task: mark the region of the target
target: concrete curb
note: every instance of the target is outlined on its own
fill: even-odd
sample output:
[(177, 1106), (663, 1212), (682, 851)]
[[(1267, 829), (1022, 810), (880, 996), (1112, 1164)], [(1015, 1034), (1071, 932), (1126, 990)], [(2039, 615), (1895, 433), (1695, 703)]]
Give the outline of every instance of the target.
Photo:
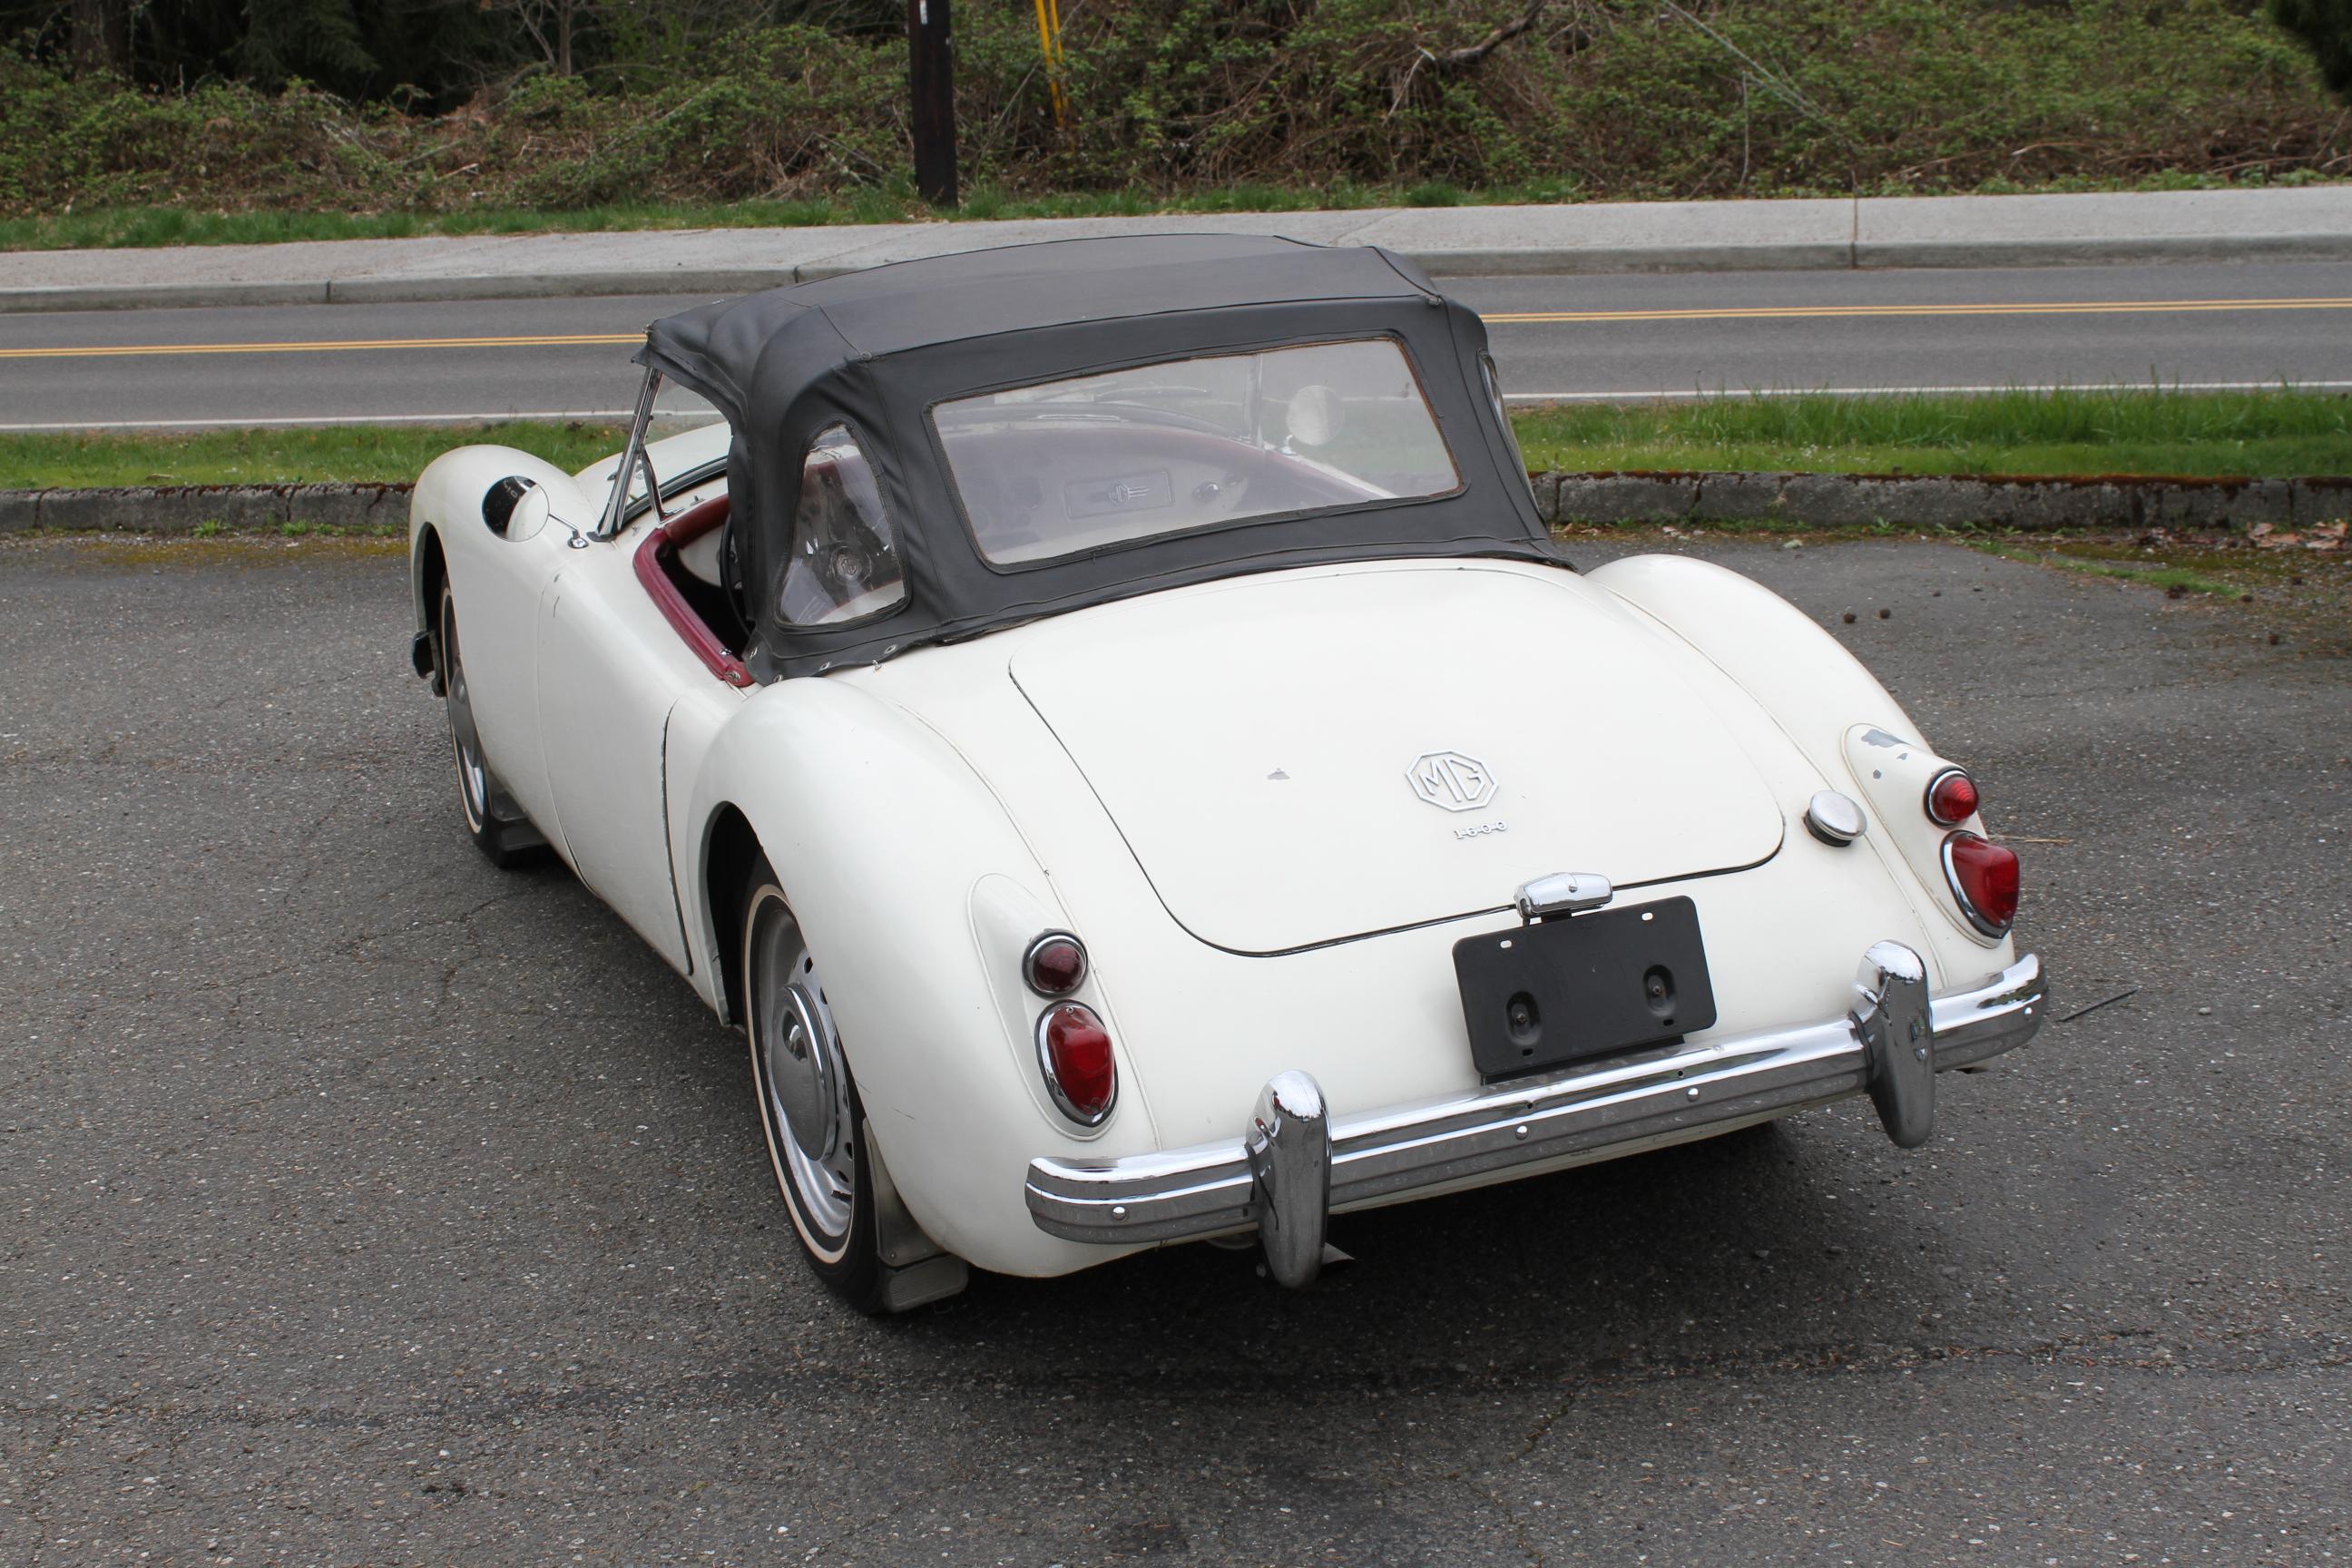
[(1533, 475), (1539, 510), (1549, 522), (1784, 523), (1792, 528), (1990, 528), (2020, 530), (2167, 528), (2209, 530), (2308, 523), (2352, 515), (2352, 477), (2273, 479), (2128, 477), (1891, 476), (1807, 473), (1688, 472), (1554, 473)]
[(2317, 232), (2203, 236), (2155, 236), (2109, 239), (2084, 237), (2035, 239), (1857, 241), (1849, 265), (1855, 269), (1915, 268), (1954, 268), (2228, 261), (2319, 261), (2352, 258), (2352, 233)]
[[(1398, 251), (1434, 277), (1556, 276), (1614, 273), (2014, 267), (2200, 261), (2352, 259), (2352, 233), (2322, 233), (2084, 238), (1693, 244), (1682, 246), (1475, 247)], [(358, 303), (406, 303), (637, 295), (731, 295), (835, 277), (885, 262), (827, 262), (700, 269), (682, 267), (173, 283), (0, 288), (0, 313)]]
[[(1784, 524), (1792, 528), (2014, 529), (2238, 529), (2259, 522), (2300, 526), (2352, 516), (2352, 477), (2276, 479), (2112, 477), (1893, 476), (1801, 473), (1636, 471), (1591, 473), (1549, 471), (1531, 476), (1539, 510), (1549, 522)], [(404, 484), (318, 484), (284, 486), (149, 487), (0, 490), (0, 534), (32, 531), (191, 533), (209, 526), (226, 531), (273, 531), (292, 524), (352, 530), (404, 526), (411, 487)]]
[(110, 285), (0, 289), (0, 313), (355, 303), (403, 303), (634, 295), (747, 293), (854, 269), (785, 267), (705, 271), (670, 268), (535, 275), (500, 274), (365, 278), (291, 281)]
[(269, 531), (293, 523), (353, 530), (405, 525), (411, 486), (404, 484), (313, 484), (276, 486), (181, 486), (0, 490), (0, 534), (37, 531), (94, 532), (191, 533), (208, 526), (236, 531)]

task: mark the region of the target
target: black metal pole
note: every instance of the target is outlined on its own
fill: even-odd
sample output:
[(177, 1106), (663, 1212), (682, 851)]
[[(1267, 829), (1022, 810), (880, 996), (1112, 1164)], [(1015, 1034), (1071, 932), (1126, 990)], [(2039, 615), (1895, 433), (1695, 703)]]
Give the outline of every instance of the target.
[(954, 206), (958, 199), (950, 0), (908, 0), (908, 23), (914, 153), (917, 187), (924, 200), (935, 205)]

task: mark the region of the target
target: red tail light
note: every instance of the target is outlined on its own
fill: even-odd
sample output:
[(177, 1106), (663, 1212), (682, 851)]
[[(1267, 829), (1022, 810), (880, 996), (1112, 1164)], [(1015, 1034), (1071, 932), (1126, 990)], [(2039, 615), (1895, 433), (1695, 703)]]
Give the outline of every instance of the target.
[(1117, 1073), (1111, 1041), (1098, 1016), (1081, 1003), (1065, 1003), (1049, 1009), (1038, 1020), (1037, 1034), (1040, 1060), (1049, 1091), (1062, 1112), (1087, 1128), (1102, 1124), (1117, 1099)]
[(1928, 816), (1940, 826), (1956, 826), (1975, 815), (1979, 807), (1979, 793), (1971, 778), (1962, 770), (1952, 768), (1939, 773), (1929, 784), (1925, 799), (1925, 808)]
[(1949, 884), (1966, 917), (1981, 933), (1996, 937), (2006, 934), (2013, 921), (2020, 893), (2020, 865), (2014, 853), (1969, 832), (1956, 832), (1948, 836), (1943, 845), (1943, 860)]
[(1066, 995), (1076, 989), (1086, 977), (1087, 955), (1078, 939), (1066, 932), (1049, 931), (1032, 942), (1023, 961), (1024, 980), (1035, 994), (1045, 996)]

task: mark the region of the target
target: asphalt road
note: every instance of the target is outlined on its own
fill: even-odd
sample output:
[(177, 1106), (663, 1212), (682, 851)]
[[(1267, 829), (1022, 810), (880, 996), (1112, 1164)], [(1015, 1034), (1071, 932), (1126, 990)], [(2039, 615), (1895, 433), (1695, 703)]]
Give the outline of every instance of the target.
[[(1491, 318), (1499, 363), (1513, 395), (1547, 397), (1687, 395), (1695, 391), (2292, 381), (2352, 386), (2352, 263), (2243, 264), (2013, 269), (1649, 275), (1454, 280), (1446, 286)], [(634, 401), (628, 344), (648, 321), (696, 300), (625, 299), (0, 315), (0, 427), (621, 413)]]
[(2315, 1563), (2352, 1556), (2352, 1070), (2344, 912), (2352, 906), (2352, 713), (2346, 663), (2268, 643), (2263, 605), (2208, 605), (1936, 545), (1867, 540), (1789, 551), (1733, 542), (1703, 548), (1790, 595), (1886, 677), (1943, 747), (1973, 764), (2028, 867), (2022, 931), (2053, 966), (2062, 1016), (2136, 986), (1982, 1079), (1945, 1079), (1936, 1141), (1899, 1152), (1859, 1104), (1708, 1144), (1341, 1222), (1356, 1261), (1300, 1296), (1277, 1293), (1237, 1254), (1181, 1248), (1050, 1283), (985, 1278), (942, 1307), (878, 1324), (845, 1314), (804, 1276), (764, 1166), (738, 1039), (564, 873), (497, 873), (461, 837), (438, 706), (404, 669), (402, 564), (378, 542), (13, 543), (0, 556), (0, 1562), (27, 1564), (1535, 1563)]

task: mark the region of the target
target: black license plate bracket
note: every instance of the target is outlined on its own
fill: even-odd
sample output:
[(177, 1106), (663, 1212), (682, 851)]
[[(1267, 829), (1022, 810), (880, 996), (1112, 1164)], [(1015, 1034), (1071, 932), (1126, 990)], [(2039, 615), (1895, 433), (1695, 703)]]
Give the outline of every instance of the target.
[(1454, 943), (1454, 959), (1475, 1063), (1484, 1079), (1517, 1076), (1624, 1049), (1672, 1041), (1714, 1026), (1716, 1010), (1695, 903), (1686, 896), (1638, 906), (1599, 910), (1464, 939)]

